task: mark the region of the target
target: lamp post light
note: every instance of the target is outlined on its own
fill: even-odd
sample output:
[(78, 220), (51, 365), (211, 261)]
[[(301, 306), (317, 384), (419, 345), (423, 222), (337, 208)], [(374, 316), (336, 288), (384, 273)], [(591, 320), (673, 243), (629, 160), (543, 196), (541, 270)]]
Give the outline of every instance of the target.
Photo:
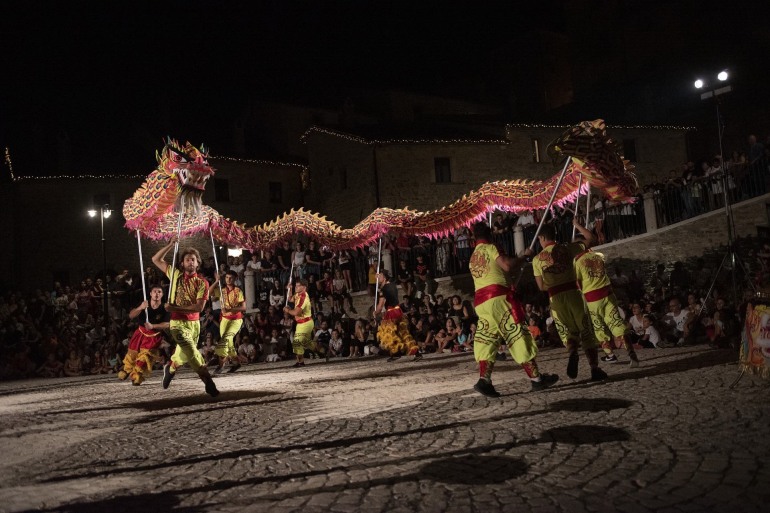
[(732, 86), (725, 84), (729, 77), (728, 71), (723, 70), (716, 75), (716, 80), (710, 80), (697, 79), (694, 83), (695, 88), (703, 91), (700, 96), (701, 100), (705, 101), (713, 98), (715, 100), (718, 134), (718, 141), (722, 171), (721, 184), (727, 224), (728, 249), (710, 287), (706, 300), (710, 295), (716, 282), (719, 272), (729, 258), (731, 269), (733, 304), (737, 304), (736, 263), (740, 263), (736, 258), (734, 247), (735, 227), (729, 192), (728, 170), (726, 166), (726, 160), (723, 148), (723, 141), (724, 125), (720, 109), (721, 96), (732, 91)]
[(99, 215), (100, 219), (102, 255), (103, 259), (103, 282), (105, 287), (103, 291), (104, 327), (105, 331), (104, 335), (106, 343), (109, 329), (109, 310), (107, 284), (107, 268), (106, 245), (106, 241), (104, 231), (104, 220), (109, 218), (111, 216), (112, 212), (109, 206), (105, 204), (98, 207), (98, 210), (95, 208), (88, 210), (88, 215), (93, 218)]

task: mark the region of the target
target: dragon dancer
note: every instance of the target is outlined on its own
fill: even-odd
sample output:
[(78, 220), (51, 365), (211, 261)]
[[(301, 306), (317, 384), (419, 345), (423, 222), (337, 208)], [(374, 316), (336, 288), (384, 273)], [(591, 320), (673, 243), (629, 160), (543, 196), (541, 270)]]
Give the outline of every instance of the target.
[(573, 224), (584, 237), (586, 242), (575, 242), (567, 244), (555, 244), (555, 228), (551, 225), (544, 225), (538, 235), (538, 239), (543, 249), (533, 260), (533, 270), (536, 282), (540, 290), (547, 291), (550, 299), (551, 312), (559, 337), (568, 349), (569, 355), (567, 374), (572, 379), (577, 378), (579, 358), (577, 349), (579, 341), (588, 359), (591, 370), (591, 380), (600, 381), (607, 378), (607, 374), (598, 367), (598, 342), (594, 335), (583, 297), (579, 289), (573, 264), (574, 258), (585, 250), (593, 241), (593, 235), (573, 219)]
[[(475, 291), (474, 304), (478, 318), (477, 328), (474, 341), (474, 356), (479, 365), (480, 377), (474, 388), (477, 392), (489, 397), (499, 397), (500, 393), (496, 391), (492, 383), (491, 377), (497, 354), (501, 341), (505, 342), (514, 360), (522, 366), (531, 381), (532, 391), (544, 390), (558, 381), (558, 376), (540, 373), (536, 360), (537, 346), (526, 325), (525, 314), (518, 300), (514, 298), (514, 293), (511, 283), (510, 273), (521, 265), (523, 258), (515, 258), (502, 254), (492, 242), (492, 232), (487, 224), (480, 222), (474, 225), (473, 229), (476, 245), (470, 259), (469, 268), (474, 281)], [(532, 255), (531, 250), (526, 250), (524, 255)]]
[[(226, 361), (230, 361), (229, 373), (236, 372), (241, 365), (233, 342), (234, 336), (239, 332), (243, 323), (243, 314), (246, 310), (244, 294), (240, 288), (234, 285), (238, 274), (234, 271), (228, 270), (225, 275), (225, 286), (222, 290), (220, 329), (220, 338), (215, 347), (215, 354), (218, 360), (218, 365), (213, 373), (218, 374), (222, 372)], [(209, 295), (220, 279), (216, 274), (216, 279), (209, 289)]]
[(159, 358), (158, 349), (164, 339), (162, 330), (169, 329), (169, 316), (162, 303), (163, 290), (160, 285), (153, 285), (150, 289), (150, 301), (145, 301), (129, 312), (129, 319), (137, 319), (138, 325), (129, 343), (128, 351), (123, 360), (123, 366), (117, 377), (123, 381), (130, 376), (132, 384), (137, 386), (151, 376), (153, 363)]
[(374, 313), (375, 317), (382, 315), (382, 320), (377, 331), (377, 339), (381, 348), (390, 354), (388, 361), (393, 362), (404, 354), (414, 355), (414, 361), (419, 361), (423, 357), (416, 342), (410, 333), (406, 319), (403, 315), (398, 302), (398, 293), (397, 286), (391, 282), (391, 277), (389, 271), (383, 269), (377, 276), (379, 286), (378, 301)]
[(613, 342), (607, 334), (608, 331), (614, 340), (615, 347), (624, 347), (628, 353), (631, 367), (637, 367), (639, 363), (638, 356), (626, 336), (629, 328), (626, 322), (622, 319), (617, 305), (618, 301), (613, 291), (610, 280), (606, 273), (605, 261), (602, 254), (587, 249), (575, 256), (574, 263), (575, 273), (586, 303), (596, 338), (600, 342), (605, 355), (601, 360), (613, 363), (619, 361), (613, 351)]
[[(314, 351), (315, 347), (312, 336), (314, 325), (311, 309), (311, 301), (307, 291), (307, 281), (304, 279), (298, 279), (295, 284), (295, 293), (293, 297), (294, 308), (288, 306), (284, 307), (283, 311), (292, 315), (295, 319), (296, 324), (294, 336), (292, 342), (292, 348), (297, 360), (293, 367), (304, 367), (304, 354), (306, 350)], [(292, 287), (289, 283), (288, 290)]]
[(163, 388), (168, 388), (178, 369), (187, 362), (205, 384), (205, 390), (212, 398), (220, 394), (197, 347), (200, 330), (200, 312), (204, 309), (208, 296), (208, 282), (197, 274), (201, 261), (200, 253), (195, 248), (185, 248), (180, 255), (180, 269), (175, 268), (165, 262), (164, 258), (176, 242), (172, 241), (160, 249), (152, 258), (153, 262), (171, 281), (169, 297), (174, 303), (167, 303), (164, 308), (171, 313), (170, 328), (171, 337), (177, 346), (170, 360), (164, 367)]

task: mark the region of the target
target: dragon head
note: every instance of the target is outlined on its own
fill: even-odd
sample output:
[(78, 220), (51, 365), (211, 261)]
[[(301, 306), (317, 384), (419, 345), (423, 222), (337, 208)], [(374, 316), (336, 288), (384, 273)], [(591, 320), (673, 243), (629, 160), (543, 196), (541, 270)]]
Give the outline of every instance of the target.
[(569, 128), (553, 143), (553, 148), (560, 154), (572, 157), (573, 163), (573, 168), (584, 175), (585, 180), (590, 181), (591, 185), (602, 189), (613, 201), (629, 201), (638, 193), (639, 189), (633, 165), (629, 161), (622, 158), (618, 152), (618, 144), (607, 135), (604, 120), (598, 119), (593, 121), (585, 121)]
[(164, 174), (169, 178), (176, 178), (176, 184), (177, 196), (174, 207), (177, 212), (183, 211), (197, 215), (201, 212), (202, 195), (205, 190), (206, 183), (210, 177), (214, 175), (215, 171), (207, 162), (208, 150), (202, 145), (198, 149), (188, 142), (183, 146), (169, 137), (161, 153), (156, 153), (159, 174)]

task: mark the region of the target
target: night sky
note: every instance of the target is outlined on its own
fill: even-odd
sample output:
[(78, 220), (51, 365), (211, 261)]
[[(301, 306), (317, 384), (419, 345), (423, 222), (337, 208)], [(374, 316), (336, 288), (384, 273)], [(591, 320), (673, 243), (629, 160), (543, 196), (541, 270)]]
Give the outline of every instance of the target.
[[(515, 2), (290, 1), (230, 2), (193, 0), (184, 2), (27, 2), (5, 10), (0, 18), (3, 72), (0, 100), (0, 143), (11, 148), (17, 174), (46, 175), (56, 161), (56, 139), (66, 133), (72, 148), (72, 167), (78, 172), (146, 172), (154, 162), (153, 154), (165, 133), (218, 147), (226, 146), (234, 123), (251, 101), (259, 98), (297, 100), (304, 104), (341, 105), (339, 93), (346, 88), (399, 89), (485, 102), (501, 107), (507, 122), (533, 122), (606, 112), (609, 121), (670, 124), (698, 122), (703, 108), (690, 86), (697, 75), (726, 68), (734, 72), (736, 92), (730, 100), (743, 119), (755, 115), (757, 124), (768, 118), (765, 97), (770, 46), (767, 15), (757, 2), (538, 1), (524, 7)], [(560, 111), (536, 114), (525, 120), (509, 109), (510, 82), (529, 80), (516, 53), (527, 48), (529, 34), (537, 30), (569, 35), (575, 68), (575, 104)]]

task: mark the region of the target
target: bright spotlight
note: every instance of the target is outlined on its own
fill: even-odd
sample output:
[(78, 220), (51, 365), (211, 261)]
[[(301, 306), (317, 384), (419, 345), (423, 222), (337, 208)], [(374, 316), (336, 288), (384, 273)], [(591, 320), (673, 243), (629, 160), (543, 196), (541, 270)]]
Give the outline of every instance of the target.
[(721, 71), (717, 76), (717, 78), (721, 81), (726, 81), (728, 78), (728, 73), (725, 71)]
[(697, 89), (699, 89), (703, 87), (704, 86), (704, 82), (700, 79), (697, 79), (694, 83), (694, 87)]
[(235, 257), (240, 257), (242, 254), (243, 250), (238, 248), (228, 248), (227, 252), (229, 257), (230, 256)]
[(97, 215), (97, 211), (92, 209), (90, 210), (88, 210), (88, 215), (91, 217), (95, 217)]
[(105, 218), (109, 218), (111, 215), (111, 210), (104, 210), (103, 213), (103, 217)]

